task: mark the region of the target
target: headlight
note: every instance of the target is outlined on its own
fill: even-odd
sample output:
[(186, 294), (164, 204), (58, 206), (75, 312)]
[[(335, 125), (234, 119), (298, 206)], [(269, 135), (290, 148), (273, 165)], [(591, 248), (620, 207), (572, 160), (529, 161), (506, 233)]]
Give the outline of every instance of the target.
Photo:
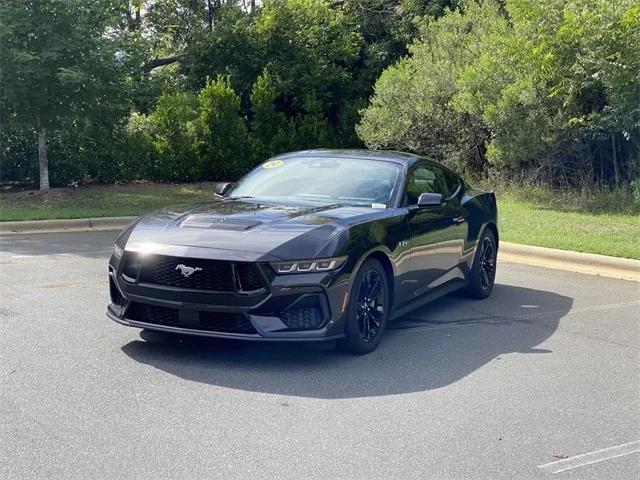
[(122, 257), (124, 253), (124, 249), (120, 247), (116, 244), (114, 244), (114, 256), (118, 259), (122, 258)]
[(309, 273), (329, 271), (338, 269), (343, 265), (347, 258), (346, 256), (340, 257), (319, 259), (299, 260), (280, 262), (271, 262), (270, 264), (277, 274)]

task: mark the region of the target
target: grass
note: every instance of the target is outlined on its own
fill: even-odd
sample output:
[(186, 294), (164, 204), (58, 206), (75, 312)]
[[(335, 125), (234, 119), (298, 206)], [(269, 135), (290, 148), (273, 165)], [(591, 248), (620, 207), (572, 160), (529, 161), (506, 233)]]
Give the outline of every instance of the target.
[(530, 188), (503, 190), (498, 193), (499, 225), (502, 240), (515, 243), (629, 258), (640, 259), (640, 206), (631, 199), (617, 193), (607, 195), (602, 192), (590, 195), (581, 192), (570, 194)]
[(48, 193), (35, 190), (0, 193), (0, 221), (16, 221), (50, 219), (106, 217), (114, 216), (136, 216), (165, 206), (213, 200), (214, 183), (170, 184), (135, 183), (118, 185), (98, 185), (51, 189)]
[[(640, 259), (640, 205), (621, 192), (575, 192), (565, 193), (536, 188), (503, 188), (498, 191), (499, 225), (502, 240), (515, 243)], [(137, 183), (112, 186), (83, 186), (75, 188), (52, 189), (48, 194), (37, 191), (17, 191), (0, 193), (0, 221), (49, 219), (139, 215), (168, 205), (212, 200), (214, 183), (176, 184)]]

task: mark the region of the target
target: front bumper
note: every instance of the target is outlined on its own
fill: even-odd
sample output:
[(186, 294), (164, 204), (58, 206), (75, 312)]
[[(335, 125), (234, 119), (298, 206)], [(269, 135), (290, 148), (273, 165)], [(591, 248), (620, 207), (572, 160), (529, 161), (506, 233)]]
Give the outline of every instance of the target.
[(285, 275), (265, 277), (265, 289), (250, 295), (236, 295), (227, 293), (200, 291), (126, 281), (119, 269), (119, 260), (112, 257), (109, 267), (109, 281), (111, 300), (107, 309), (107, 316), (119, 324), (134, 327), (190, 335), (259, 341), (325, 341), (344, 337), (344, 308), (348, 287), (348, 276), (337, 272)]

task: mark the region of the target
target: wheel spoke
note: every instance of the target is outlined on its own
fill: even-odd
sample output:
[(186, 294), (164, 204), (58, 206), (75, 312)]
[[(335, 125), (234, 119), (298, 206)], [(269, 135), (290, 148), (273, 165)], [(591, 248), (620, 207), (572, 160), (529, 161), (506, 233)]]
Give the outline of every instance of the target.
[(369, 291), (368, 296), (371, 299), (376, 298), (380, 292), (381, 290), (381, 281), (379, 277), (380, 276), (376, 276), (373, 282)]
[(484, 288), (488, 287), (490, 282), (489, 283), (489, 278), (487, 272), (485, 268), (484, 267), (481, 271), (481, 283)]
[(369, 339), (370, 333), (370, 318), (368, 314), (369, 313), (365, 313), (364, 318), (364, 329), (363, 334), (365, 339)]

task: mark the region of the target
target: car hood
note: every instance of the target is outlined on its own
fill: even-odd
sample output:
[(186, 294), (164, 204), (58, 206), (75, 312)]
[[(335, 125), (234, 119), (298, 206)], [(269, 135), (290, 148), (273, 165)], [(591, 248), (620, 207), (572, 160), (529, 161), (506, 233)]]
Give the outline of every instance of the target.
[(204, 204), (166, 208), (141, 218), (125, 233), (127, 250), (138, 251), (147, 249), (151, 245), (189, 247), (190, 253), (183, 250), (181, 254), (206, 255), (201, 249), (244, 252), (248, 260), (257, 258), (252, 254), (269, 254), (269, 258), (286, 259), (296, 259), (314, 256), (337, 234), (350, 224), (365, 220), (384, 211), (383, 209), (335, 205), (318, 206), (314, 205), (264, 203), (254, 200), (236, 200), (226, 199)]

